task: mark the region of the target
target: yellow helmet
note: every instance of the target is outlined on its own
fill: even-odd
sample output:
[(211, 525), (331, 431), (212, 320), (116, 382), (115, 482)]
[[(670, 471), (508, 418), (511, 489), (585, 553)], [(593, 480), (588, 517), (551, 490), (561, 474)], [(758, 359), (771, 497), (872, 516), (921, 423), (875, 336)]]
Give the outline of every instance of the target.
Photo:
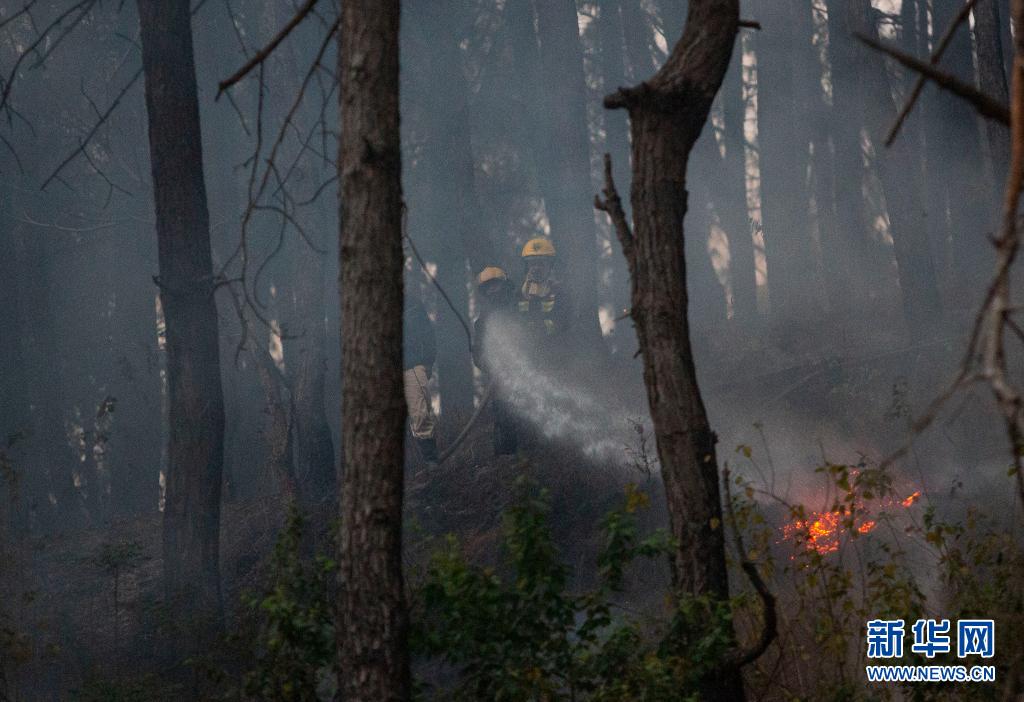
[(550, 239), (543, 237), (537, 237), (527, 241), (522, 250), (521, 256), (524, 258), (541, 257), (553, 257), (557, 254), (554, 246)]
[(507, 281), (507, 276), (504, 270), (499, 267), (489, 266), (483, 269), (479, 274), (477, 278), (478, 285), (483, 285), (491, 281), (499, 280), (503, 281)]

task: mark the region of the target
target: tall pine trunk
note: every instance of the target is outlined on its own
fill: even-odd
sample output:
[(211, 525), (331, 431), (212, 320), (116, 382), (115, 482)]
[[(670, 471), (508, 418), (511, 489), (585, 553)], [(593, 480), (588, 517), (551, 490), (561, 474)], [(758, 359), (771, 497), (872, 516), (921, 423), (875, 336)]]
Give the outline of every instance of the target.
[(845, 297), (838, 300), (837, 308), (856, 308), (869, 297), (871, 291), (880, 288), (883, 277), (874, 245), (870, 237), (870, 221), (864, 205), (865, 163), (862, 141), (863, 119), (863, 83), (858, 66), (859, 49), (847, 23), (847, 0), (829, 0), (827, 8), (829, 41), (828, 59), (832, 88), (832, 114), (838, 116), (828, 120), (832, 143), (833, 192), (836, 229), (835, 256), (826, 251), (825, 270), (830, 281), (838, 278), (838, 284), (832, 289), (838, 292), (845, 286)]
[(811, 39), (800, 31), (804, 12), (809, 16), (810, 8), (806, 0), (763, 0), (758, 4), (759, 19), (773, 30), (759, 33), (756, 37), (758, 84), (758, 124), (762, 204), (769, 296), (773, 316), (783, 319), (799, 318), (820, 304), (812, 283), (817, 277), (811, 247), (809, 201), (806, 179), (809, 155), (808, 134), (799, 128), (800, 118), (796, 109), (801, 75), (802, 43)]
[[(977, 63), (977, 82), (981, 91), (1004, 104), (1009, 104), (1009, 91), (1004, 63), (1003, 24), (1007, 21), (1006, 12), (1000, 13), (998, 0), (978, 0), (974, 8), (974, 29)], [(985, 119), (982, 124), (987, 142), (992, 193), (999, 193), (1007, 170), (1010, 151), (1009, 133), (1003, 126)], [(993, 197), (992, 212), (999, 212), (998, 197)]]
[(464, 24), (451, 16), (451, 11), (436, 3), (417, 3), (406, 10), (403, 46), (408, 46), (410, 59), (402, 76), (405, 132), (413, 134), (415, 156), (406, 163), (406, 195), (409, 208), (408, 230), (420, 254), (437, 265), (436, 279), (453, 305), (437, 296), (437, 364), (442, 413), (450, 417), (453, 407), (461, 413), (472, 409), (473, 391), (472, 363), (462, 320), (469, 320), (467, 260), (473, 277), (484, 267), (495, 263), (487, 235), (479, 231), (474, 214), (480, 210), (476, 202), (468, 102), (469, 87), (463, 73), (459, 30)]
[(160, 294), (166, 323), (166, 363), (169, 406), (169, 434), (163, 534), (164, 579), (168, 604), (172, 609), (187, 603), (199, 641), (221, 626), (222, 608), (219, 574), (219, 520), (225, 422), (220, 369), (217, 313), (215, 304), (208, 213), (204, 180), (199, 116), (188, 0), (138, 0), (158, 244)]
[[(956, 96), (927, 85), (924, 106), (929, 117), (926, 122), (928, 185), (926, 208), (930, 219), (941, 228), (936, 234), (949, 241), (949, 254), (959, 294), (955, 297), (971, 310), (994, 261), (987, 237), (994, 232), (991, 214), (991, 196), (984, 179), (979, 119), (972, 107)], [(965, 22), (958, 28), (943, 57), (941, 67), (968, 83), (974, 79), (971, 34)], [(932, 0), (932, 21), (933, 43), (943, 33), (962, 5), (961, 0)]]
[(575, 0), (540, 0), (535, 3), (540, 62), (539, 82), (540, 104), (543, 120), (537, 160), (538, 176), (553, 239), (559, 251), (559, 257), (566, 269), (570, 291), (575, 297), (575, 336), (595, 349), (602, 344), (597, 308), (596, 265), (597, 251), (596, 228), (591, 205), (592, 190), (585, 79)]
[[(884, 58), (876, 51), (861, 46), (858, 64), (867, 69), (864, 81), (864, 120), (875, 147), (874, 165), (884, 194), (897, 267), (903, 313), (908, 332), (912, 341), (921, 341), (936, 329), (941, 310), (935, 273), (925, 222), (920, 171), (920, 162), (916, 160), (910, 135), (902, 135), (888, 150), (882, 145), (885, 135), (895, 119), (896, 113)], [(877, 38), (878, 30), (870, 0), (850, 0), (846, 21), (848, 30)]]
[(347, 0), (342, 7), (339, 53), (341, 132), (338, 163), (341, 182), (340, 274), (342, 287), (342, 440), (344, 455), (339, 554), (338, 636), (340, 693), (347, 702), (409, 699), (411, 686), (407, 646), (408, 620), (403, 588), (401, 553), (403, 481), (403, 440), (406, 415), (402, 378), (403, 279), (401, 164), (399, 119), (399, 0)]
[(754, 247), (746, 197), (746, 141), (744, 126), (746, 106), (743, 93), (742, 47), (737, 40), (721, 93), (723, 111), (725, 151), (722, 162), (723, 187), (716, 197), (720, 219), (729, 241), (730, 261), (729, 271), (733, 298), (734, 315), (739, 322), (757, 319), (757, 296)]
[[(597, 205), (611, 214), (630, 270), (632, 310), (644, 367), (644, 378), (668, 503), (671, 531), (675, 541), (674, 582), (682, 597), (705, 597), (722, 602), (729, 597), (715, 441), (697, 382), (688, 323), (683, 221), (687, 211), (687, 164), (727, 70), (736, 37), (739, 9), (736, 0), (691, 0), (684, 33), (663, 67), (650, 79), (634, 88), (623, 89), (605, 98), (605, 107), (628, 109), (632, 138), (632, 232), (610, 183), (606, 183), (605, 200)], [(743, 700), (743, 687), (738, 667), (723, 669), (701, 683), (701, 700)]]

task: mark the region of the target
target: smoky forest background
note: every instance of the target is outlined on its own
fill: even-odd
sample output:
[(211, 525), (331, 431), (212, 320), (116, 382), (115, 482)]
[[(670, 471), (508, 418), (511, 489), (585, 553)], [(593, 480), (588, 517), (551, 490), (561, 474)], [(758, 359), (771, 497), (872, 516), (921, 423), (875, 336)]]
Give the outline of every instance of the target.
[[(0, 700), (1014, 700), (1024, 693), (1024, 423), (1020, 389), (1024, 321), (1013, 291), (1024, 146), (1024, 0), (0, 0)], [(868, 684), (864, 626), (870, 618), (995, 618), (994, 684)], [(566, 314), (557, 343), (535, 344), (513, 325), (485, 344), (481, 272), (500, 267), (518, 296), (527, 241), (549, 241)], [(437, 350), (423, 365), (437, 456), (409, 431), (408, 347), (426, 332)], [(502, 420), (517, 427), (516, 450), (495, 450)], [(428, 330), (410, 331), (407, 313), (423, 306)], [(959, 662), (909, 653), (904, 663)]]

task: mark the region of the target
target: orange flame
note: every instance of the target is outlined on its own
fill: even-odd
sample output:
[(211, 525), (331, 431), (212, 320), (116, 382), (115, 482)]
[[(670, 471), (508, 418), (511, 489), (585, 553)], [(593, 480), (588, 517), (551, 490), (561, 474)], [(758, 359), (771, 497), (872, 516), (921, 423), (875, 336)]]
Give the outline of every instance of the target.
[(916, 491), (900, 502), (903, 507), (910, 507), (921, 495), (921, 491)]
[[(794, 539), (802, 542), (806, 549), (815, 551), (822, 555), (838, 551), (843, 533), (844, 513), (837, 511), (827, 511), (823, 512), (812, 512), (807, 519), (796, 518), (782, 527), (783, 538), (787, 540)], [(860, 534), (867, 534), (877, 527), (877, 519), (865, 519), (859, 522), (855, 521), (852, 528)], [(911, 507), (921, 495), (921, 491), (916, 491), (898, 503), (905, 508)], [(881, 506), (892, 506), (895, 500), (886, 500)], [(858, 511), (864, 512), (862, 505), (858, 505)]]

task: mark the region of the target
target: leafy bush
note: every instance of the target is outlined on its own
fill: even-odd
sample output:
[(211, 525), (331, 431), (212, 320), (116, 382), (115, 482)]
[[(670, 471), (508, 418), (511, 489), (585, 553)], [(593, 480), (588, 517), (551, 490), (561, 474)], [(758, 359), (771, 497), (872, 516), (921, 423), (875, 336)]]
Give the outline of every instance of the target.
[(286, 526), (275, 545), (270, 586), (261, 597), (246, 597), (246, 604), (257, 623), (255, 665), (245, 676), (244, 691), (251, 699), (296, 702), (331, 698), (327, 690), (334, 683), (335, 633), (332, 590), (337, 571), (336, 561), (322, 555), (315, 556), (311, 561), (301, 557), (305, 522), (298, 508), (293, 505), (289, 511)]
[[(766, 690), (770, 699), (847, 700), (911, 699), (915, 700), (1000, 699), (1000, 688), (1013, 686), (1015, 641), (1024, 639), (1024, 558), (1019, 537), (972, 509), (941, 498), (922, 508), (918, 493), (898, 493), (888, 472), (863, 461), (855, 466), (827, 463), (816, 470), (825, 478), (827, 506), (818, 513), (801, 504), (791, 504), (770, 491), (770, 472), (757, 464), (748, 446), (736, 449), (750, 461), (753, 473), (761, 477), (759, 483), (738, 476), (733, 481), (735, 521), (753, 547), (749, 556), (758, 559), (780, 602), (780, 646), (756, 664), (747, 679), (753, 689)], [(919, 683), (872, 685), (865, 682), (866, 649), (865, 624), (875, 618), (904, 619), (908, 630), (917, 618), (958, 619), (976, 617), (997, 619), (996, 659), (983, 662), (997, 665), (997, 685)], [(907, 642), (904, 657), (891, 663), (909, 665), (974, 663), (948, 655), (929, 659), (911, 652)], [(773, 505), (781, 505), (780, 510), (768, 517)]]
[(521, 480), (518, 499), (506, 516), (504, 574), (468, 563), (454, 538), (432, 559), (420, 594), (412, 638), (414, 650), (458, 668), (458, 679), (450, 689), (433, 690), (437, 698), (504, 701), (570, 699), (606, 702), (642, 699), (656, 701), (687, 699), (732, 642), (730, 604), (685, 598), (663, 630), (646, 628), (622, 615), (614, 604), (615, 597), (622, 592), (626, 568), (636, 558), (666, 555), (672, 546), (662, 532), (641, 540), (637, 532), (636, 511), (647, 504), (646, 495), (629, 486), (624, 506), (606, 516), (601, 525), (606, 541), (598, 559), (599, 585), (579, 594), (570, 590), (567, 567), (559, 561), (548, 523), (549, 506), (547, 493)]

